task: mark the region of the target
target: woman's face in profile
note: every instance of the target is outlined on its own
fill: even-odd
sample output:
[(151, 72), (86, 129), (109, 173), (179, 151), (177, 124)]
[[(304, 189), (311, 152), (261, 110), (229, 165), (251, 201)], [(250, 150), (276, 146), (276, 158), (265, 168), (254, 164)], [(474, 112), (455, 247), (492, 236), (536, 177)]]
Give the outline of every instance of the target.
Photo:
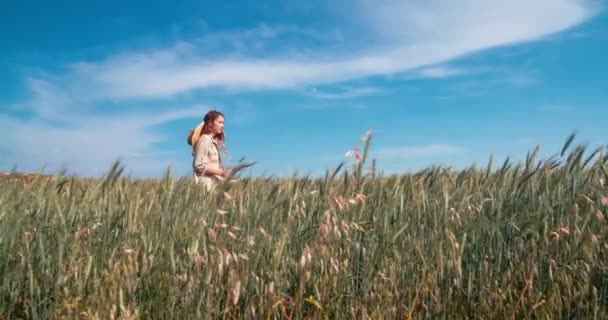
[(224, 117), (220, 116), (214, 120), (212, 124), (213, 132), (215, 134), (219, 134), (223, 133), (224, 129)]

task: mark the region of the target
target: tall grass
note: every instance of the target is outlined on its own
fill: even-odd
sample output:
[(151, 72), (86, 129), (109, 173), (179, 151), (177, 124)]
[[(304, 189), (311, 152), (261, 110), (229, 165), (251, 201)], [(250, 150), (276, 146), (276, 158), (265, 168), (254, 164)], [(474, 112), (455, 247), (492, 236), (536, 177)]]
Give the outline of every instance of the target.
[(599, 150), (585, 155), (585, 146), (570, 147), (570, 138), (561, 153), (550, 159), (536, 160), (537, 151), (530, 152), (523, 163), (505, 162), (499, 169), (472, 167), (459, 172), (436, 166), (409, 175), (377, 176), (364, 170), (369, 145), (365, 146), (365, 155), (352, 171), (330, 170), (324, 178), (298, 177), (284, 178), (244, 178), (222, 186), (217, 192), (208, 192), (185, 179), (168, 175), (158, 180), (138, 180), (124, 177), (119, 163), (112, 167), (104, 179), (86, 180), (60, 176), (29, 181), (3, 180), (0, 187), (0, 319), (231, 319), (238, 318), (261, 319), (410, 319), (433, 318), (444, 319), (606, 319), (608, 315), (608, 164), (608, 158)]

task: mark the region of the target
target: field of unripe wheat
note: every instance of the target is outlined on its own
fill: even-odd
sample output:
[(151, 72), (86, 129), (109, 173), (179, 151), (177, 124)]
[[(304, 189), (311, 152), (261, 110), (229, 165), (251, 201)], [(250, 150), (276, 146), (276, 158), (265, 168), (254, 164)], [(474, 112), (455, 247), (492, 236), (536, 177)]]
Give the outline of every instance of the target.
[(457, 171), (435, 166), (412, 174), (386, 176), (366, 174), (365, 156), (355, 167), (329, 171), (325, 177), (257, 178), (240, 177), (210, 193), (185, 178), (166, 177), (158, 180), (136, 180), (120, 175), (120, 165), (114, 166), (102, 180), (87, 180), (65, 177), (0, 180), (0, 319), (424, 319), (607, 319), (608, 313), (608, 158), (601, 149), (588, 151), (582, 146), (570, 146), (571, 139), (554, 158), (538, 160), (533, 150), (522, 163), (501, 162), (496, 168), (473, 168)]

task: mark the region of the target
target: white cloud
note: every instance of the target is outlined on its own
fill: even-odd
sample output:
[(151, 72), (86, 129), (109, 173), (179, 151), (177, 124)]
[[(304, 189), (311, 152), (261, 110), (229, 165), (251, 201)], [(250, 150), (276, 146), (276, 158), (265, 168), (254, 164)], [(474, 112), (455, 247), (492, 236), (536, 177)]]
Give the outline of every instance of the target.
[(518, 74), (513, 74), (509, 77), (505, 79), (505, 82), (516, 87), (523, 88), (528, 88), (533, 86), (537, 84), (538, 80), (534, 75), (530, 74), (527, 74), (522, 73)]
[(498, 92), (506, 90), (525, 90), (533, 87), (538, 83), (538, 79), (534, 70), (500, 69), (495, 68), (482, 71), (492, 75), (492, 77), (478, 78), (466, 78), (454, 83), (440, 87), (439, 90), (438, 98), (444, 100), (460, 99), (467, 98), (494, 95)]
[(444, 78), (464, 74), (469, 72), (463, 69), (454, 68), (445, 66), (437, 66), (435, 67), (431, 67), (422, 69), (419, 73), (421, 77), (430, 78)]
[(556, 114), (560, 114), (567, 113), (573, 110), (573, 107), (568, 105), (544, 105), (540, 107), (539, 106), (539, 110), (543, 112)]
[(392, 147), (386, 148), (381, 148), (375, 151), (375, 158), (382, 160), (401, 160), (423, 158), (444, 156), (464, 153), (465, 149), (462, 147), (454, 145), (442, 144), (428, 144), (430, 145), (418, 146)]
[(319, 99), (331, 100), (348, 99), (357, 98), (377, 94), (383, 91), (382, 89), (376, 87), (366, 86), (359, 87), (342, 87), (333, 90), (312, 88), (307, 91), (308, 94), (313, 97)]
[(362, 19), (378, 36), (382, 35), (388, 39), (401, 39), (406, 42), (422, 42), (426, 39), (466, 43), (467, 47), (476, 48), (533, 40), (577, 24), (589, 17), (598, 8), (593, 1), (571, 0), (542, 0), (533, 2), (522, 0), (501, 1), (469, 0), (454, 2), (439, 0), (413, 1), (387, 0), (380, 5), (373, 0), (355, 1), (355, 19)]
[[(196, 43), (181, 42), (174, 47), (150, 51), (119, 53), (102, 61), (74, 63), (71, 67), (71, 72), (63, 76), (62, 85), (74, 92), (86, 92), (90, 95), (111, 98), (161, 97), (170, 96), (201, 88), (271, 89), (328, 84), (377, 75), (388, 75), (443, 62), (479, 50), (539, 39), (579, 24), (594, 14), (596, 10), (589, 1), (563, 0), (539, 0), (532, 2), (521, 0), (502, 1), (470, 0), (455, 2), (438, 1), (387, 1), (380, 5), (374, 1), (360, 0), (350, 4), (354, 17), (362, 21), (367, 34), (382, 40), (370, 49), (352, 44), (362, 40), (356, 35), (345, 35), (344, 47), (349, 48), (349, 54), (331, 47), (311, 48), (297, 46), (302, 53), (281, 47), (276, 50), (263, 50), (255, 57), (242, 56), (240, 52), (226, 52), (226, 58), (205, 54), (205, 48), (199, 48)], [(282, 34), (296, 31), (284, 28), (277, 32), (268, 26), (258, 31), (263, 34), (252, 38), (263, 47)], [(430, 75), (445, 75), (446, 69), (429, 69)]]
[[(164, 141), (165, 137), (152, 131), (153, 126), (160, 125), (170, 121), (187, 118), (200, 118), (209, 108), (200, 106), (186, 108), (175, 108), (178, 110), (154, 114), (122, 114), (114, 116), (82, 117), (69, 116), (61, 117), (62, 125), (58, 126), (42, 121), (23, 120), (7, 117), (0, 117), (0, 135), (10, 138), (0, 140), (0, 149), (7, 150), (8, 156), (3, 159), (5, 165), (17, 164), (21, 169), (35, 172), (45, 165), (48, 170), (54, 171), (64, 168), (83, 176), (97, 176), (106, 172), (112, 162), (121, 159), (128, 169), (137, 175), (158, 175), (179, 156), (155, 151), (153, 145)], [(186, 138), (187, 128), (184, 128), (184, 154), (189, 154)]]

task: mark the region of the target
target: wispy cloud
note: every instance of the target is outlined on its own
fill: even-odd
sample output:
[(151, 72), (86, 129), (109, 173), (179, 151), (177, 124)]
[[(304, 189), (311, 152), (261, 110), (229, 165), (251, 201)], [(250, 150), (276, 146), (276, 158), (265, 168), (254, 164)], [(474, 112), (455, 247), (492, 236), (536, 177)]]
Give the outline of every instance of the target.
[(468, 73), (470, 72), (464, 69), (443, 66), (439, 66), (435, 67), (425, 68), (419, 71), (419, 76), (427, 78), (445, 78)]
[(529, 73), (521, 73), (517, 74), (513, 74), (505, 78), (504, 81), (507, 84), (517, 87), (522, 88), (526, 88), (531, 87), (538, 83), (538, 78), (536, 78), (533, 74)]
[[(533, 2), (518, 0), (506, 2), (470, 0), (453, 3), (442, 1), (388, 1), (379, 6), (376, 2), (360, 0), (351, 4), (355, 17), (360, 17), (368, 34), (383, 38), (372, 50), (357, 45), (357, 36), (346, 34), (342, 47), (349, 48), (348, 53), (328, 45), (308, 47), (298, 42), (298, 51), (281, 47), (269, 51), (272, 41), (285, 34), (298, 33), (299, 29), (265, 27), (252, 34), (239, 34), (235, 40), (253, 38), (244, 46), (256, 46), (262, 48), (255, 57), (247, 56), (237, 49), (221, 57), (205, 54), (205, 48), (200, 48), (201, 43), (184, 41), (172, 47), (149, 51), (117, 53), (101, 61), (84, 61), (69, 65), (69, 72), (60, 77), (61, 87), (69, 90), (70, 94), (80, 92), (101, 98), (133, 98), (170, 96), (202, 88), (220, 88), (257, 90), (328, 84), (377, 75), (388, 75), (442, 62), (473, 52), (489, 48), (534, 40), (569, 28), (584, 21), (595, 13), (595, 8), (587, 1), (557, 0), (540, 0)], [(428, 69), (426, 74), (442, 76), (450, 71), (444, 69)]]
[(573, 107), (569, 105), (563, 105), (556, 104), (552, 105), (544, 105), (537, 108), (541, 111), (546, 113), (561, 114), (569, 112), (573, 110)]
[(401, 160), (421, 158), (436, 157), (465, 153), (465, 148), (456, 145), (442, 144), (428, 144), (430, 145), (416, 146), (392, 147), (378, 149), (375, 153), (377, 158), (380, 160)]
[[(112, 116), (83, 117), (73, 116), (61, 117), (62, 125), (34, 120), (22, 120), (0, 115), (0, 134), (8, 139), (0, 140), (0, 149), (7, 150), (10, 157), (2, 160), (14, 162), (26, 170), (37, 170), (46, 165), (49, 170), (57, 170), (64, 167), (85, 176), (95, 176), (103, 173), (113, 161), (120, 159), (136, 174), (160, 174), (159, 169), (171, 164), (177, 157), (165, 152), (158, 153), (153, 146), (166, 140), (163, 135), (155, 132), (152, 128), (170, 121), (189, 118), (199, 118), (209, 109), (203, 105), (185, 108), (177, 108), (173, 111), (151, 114), (123, 114)], [(186, 140), (184, 131), (184, 146)]]
[(499, 68), (486, 69), (483, 77), (472, 77), (466, 78), (461, 81), (440, 87), (437, 97), (443, 100), (447, 100), (486, 96), (495, 94), (500, 91), (509, 90), (524, 90), (535, 86), (539, 80), (534, 70), (522, 70)]
[(330, 90), (331, 89), (324, 89), (312, 88), (306, 91), (309, 96), (320, 99), (332, 100), (345, 99), (350, 99), (373, 95), (377, 94), (383, 91), (383, 90), (377, 87), (365, 86), (360, 87), (342, 87)]

